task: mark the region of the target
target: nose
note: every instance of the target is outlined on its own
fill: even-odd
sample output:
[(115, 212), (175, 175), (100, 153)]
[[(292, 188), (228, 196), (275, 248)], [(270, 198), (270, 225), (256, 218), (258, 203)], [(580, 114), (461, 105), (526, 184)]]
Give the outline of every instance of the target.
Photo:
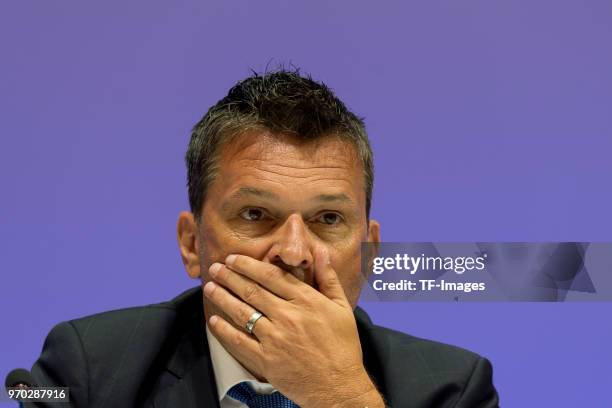
[(313, 259), (313, 246), (311, 233), (299, 214), (292, 214), (287, 218), (285, 222), (277, 231), (274, 238), (275, 242), (271, 247), (268, 256), (270, 262), (286, 270), (292, 272), (297, 268), (304, 270), (312, 269)]

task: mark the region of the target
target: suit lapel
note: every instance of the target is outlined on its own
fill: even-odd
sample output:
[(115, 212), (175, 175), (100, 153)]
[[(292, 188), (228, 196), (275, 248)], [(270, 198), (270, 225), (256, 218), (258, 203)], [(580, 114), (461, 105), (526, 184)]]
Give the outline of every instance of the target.
[(165, 380), (160, 382), (159, 390), (154, 397), (153, 407), (160, 408), (170, 407), (193, 408), (219, 408), (219, 402), (213, 369), (205, 330), (201, 288), (197, 288), (177, 302), (177, 309), (178, 319), (177, 332), (181, 333), (178, 343), (174, 343), (174, 351), (166, 367)]
[(158, 408), (172, 407), (191, 408), (219, 408), (219, 404), (213, 372), (208, 363), (207, 358), (202, 357), (193, 362), (192, 368), (183, 377), (179, 379), (171, 386), (160, 391), (154, 400), (153, 407)]

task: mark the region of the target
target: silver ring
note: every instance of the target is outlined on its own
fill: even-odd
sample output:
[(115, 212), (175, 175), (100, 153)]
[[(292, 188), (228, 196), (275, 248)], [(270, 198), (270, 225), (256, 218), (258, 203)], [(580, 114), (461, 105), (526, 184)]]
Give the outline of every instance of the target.
[(261, 312), (255, 311), (251, 316), (249, 320), (246, 324), (246, 329), (249, 334), (253, 334), (253, 329), (257, 321), (263, 316)]

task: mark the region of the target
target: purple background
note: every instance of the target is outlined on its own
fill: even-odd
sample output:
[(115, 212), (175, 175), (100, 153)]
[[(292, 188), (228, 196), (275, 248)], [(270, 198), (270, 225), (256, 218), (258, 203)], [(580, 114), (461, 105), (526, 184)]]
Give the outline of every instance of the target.
[[(193, 285), (182, 268), (174, 236), (177, 213), (187, 207), (183, 158), (191, 126), (235, 81), (247, 75), (249, 67), (262, 70), (270, 60), (292, 62), (332, 86), (354, 111), (365, 116), (377, 159), (373, 216), (381, 222), (385, 241), (612, 241), (612, 24), (612, 4), (609, 0), (443, 1), (392, 2), (318, 1), (303, 2), (269, 1), (198, 2), (194, 1), (4, 1), (0, 4), (0, 236), (1, 306), (4, 316), (0, 347), (0, 376), (15, 366), (30, 366), (39, 354), (45, 334), (59, 321), (109, 309), (162, 301)], [(462, 304), (364, 303), (377, 323), (472, 349), (492, 359), (503, 405), (510, 407), (594, 407), (609, 404), (612, 354), (611, 303), (578, 304)]]

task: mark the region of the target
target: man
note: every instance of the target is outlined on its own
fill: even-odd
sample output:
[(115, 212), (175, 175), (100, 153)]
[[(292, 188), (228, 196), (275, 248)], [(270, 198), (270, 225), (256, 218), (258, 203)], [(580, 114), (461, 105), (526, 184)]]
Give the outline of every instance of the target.
[(177, 232), (182, 260), (190, 277), (203, 280), (201, 285), (166, 303), (103, 313), (59, 324), (50, 332), (41, 355), (31, 371), (39, 384), (69, 386), (74, 406), (93, 407), (324, 407), (497, 407), (498, 396), (492, 384), (492, 367), (487, 360), (466, 350), (416, 338), (374, 325), (356, 305), (364, 279), (361, 273), (361, 242), (380, 243), (379, 223), (369, 218), (373, 181), (372, 154), (363, 123), (325, 85), (284, 70), (242, 80), (195, 125), (186, 157), (191, 212), (180, 213)]

